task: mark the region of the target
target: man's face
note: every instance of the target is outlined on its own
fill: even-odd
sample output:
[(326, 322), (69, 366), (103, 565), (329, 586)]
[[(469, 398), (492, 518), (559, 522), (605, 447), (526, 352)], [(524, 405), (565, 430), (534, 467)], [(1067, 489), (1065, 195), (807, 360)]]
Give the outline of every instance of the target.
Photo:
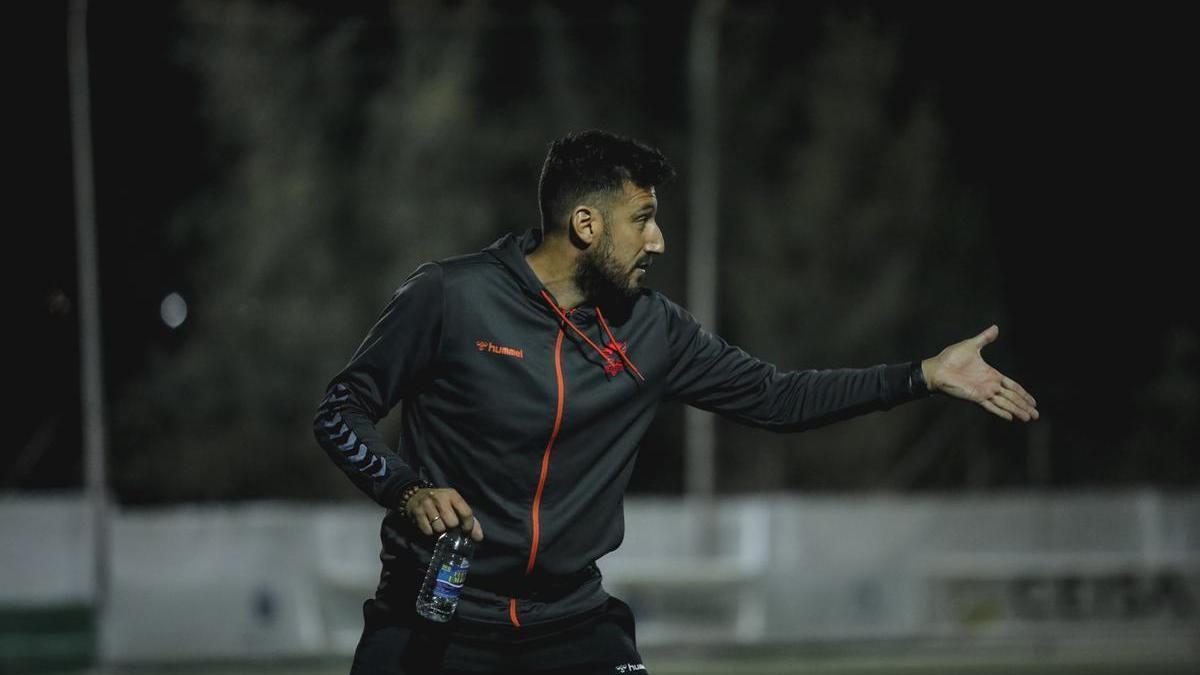
[(597, 301), (609, 296), (630, 299), (636, 296), (641, 288), (645, 274), (654, 257), (665, 252), (665, 241), (656, 221), (657, 199), (654, 187), (640, 187), (629, 181), (625, 181), (622, 192), (614, 196), (603, 213), (601, 234), (598, 240), (581, 255), (576, 273), (577, 284), (587, 297)]

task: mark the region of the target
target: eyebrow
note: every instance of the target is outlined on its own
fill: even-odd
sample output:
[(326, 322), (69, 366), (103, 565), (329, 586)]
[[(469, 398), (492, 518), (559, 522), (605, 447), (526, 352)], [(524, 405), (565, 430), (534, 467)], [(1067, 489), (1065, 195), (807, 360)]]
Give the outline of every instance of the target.
[(655, 205), (651, 204), (646, 204), (637, 210), (634, 215), (640, 215), (643, 213), (656, 211)]

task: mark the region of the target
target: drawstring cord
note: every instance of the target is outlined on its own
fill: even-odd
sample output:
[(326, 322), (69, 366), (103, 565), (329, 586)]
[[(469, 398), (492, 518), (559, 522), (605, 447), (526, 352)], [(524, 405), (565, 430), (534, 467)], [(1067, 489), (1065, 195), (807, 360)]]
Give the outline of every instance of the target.
[(552, 308), (561, 320), (569, 326), (597, 352), (604, 360), (607, 365), (611, 359), (605, 355), (600, 347), (599, 347), (571, 321), (567, 317), (552, 299), (548, 295), (544, 289), (541, 293), (543, 297)]
[[(570, 320), (566, 316), (545, 290), (541, 290), (541, 295), (562, 321), (591, 346), (604, 361), (606, 368), (612, 365), (612, 359)], [(596, 312), (600, 323), (610, 338), (612, 345), (612, 350), (618, 354), (621, 359), (640, 380), (645, 381), (644, 377), (625, 353), (624, 349), (618, 344), (612, 332), (598, 307), (596, 307)]]
[(644, 377), (626, 354), (624, 348), (616, 339), (612, 332), (599, 307), (596, 305), (595, 310), (600, 323), (608, 335), (614, 350), (615, 350), (624, 362), (640, 380), (645, 381)]

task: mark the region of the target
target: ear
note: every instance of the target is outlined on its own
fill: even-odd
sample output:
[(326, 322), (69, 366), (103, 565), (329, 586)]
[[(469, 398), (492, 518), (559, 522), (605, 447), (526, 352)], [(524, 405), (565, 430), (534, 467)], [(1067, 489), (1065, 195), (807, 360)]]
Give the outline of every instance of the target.
[(602, 232), (603, 222), (598, 209), (585, 205), (578, 205), (572, 210), (570, 220), (570, 227), (576, 238), (590, 246), (597, 241)]

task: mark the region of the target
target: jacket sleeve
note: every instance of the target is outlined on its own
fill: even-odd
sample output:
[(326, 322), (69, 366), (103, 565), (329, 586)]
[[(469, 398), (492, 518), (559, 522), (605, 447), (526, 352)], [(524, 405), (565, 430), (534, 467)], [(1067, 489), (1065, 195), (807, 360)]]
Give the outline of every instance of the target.
[(319, 445), (356, 486), (384, 508), (399, 508), (398, 497), (405, 488), (421, 478), (385, 441), (375, 425), (399, 402), (414, 391), (431, 372), (437, 357), (442, 328), (443, 304), (442, 269), (435, 263), (426, 263), (413, 272), (395, 292), (347, 365), (328, 384), (325, 398), (318, 408), (314, 420), (314, 435)]
[(779, 432), (811, 429), (877, 410), (886, 410), (900, 403), (923, 397), (923, 393), (913, 393), (909, 377), (910, 362), (856, 369), (800, 370), (781, 372), (776, 366), (757, 359), (706, 330), (683, 307), (663, 297), (668, 318), (668, 335), (671, 364), (667, 377), (666, 397), (717, 413), (744, 424)]

